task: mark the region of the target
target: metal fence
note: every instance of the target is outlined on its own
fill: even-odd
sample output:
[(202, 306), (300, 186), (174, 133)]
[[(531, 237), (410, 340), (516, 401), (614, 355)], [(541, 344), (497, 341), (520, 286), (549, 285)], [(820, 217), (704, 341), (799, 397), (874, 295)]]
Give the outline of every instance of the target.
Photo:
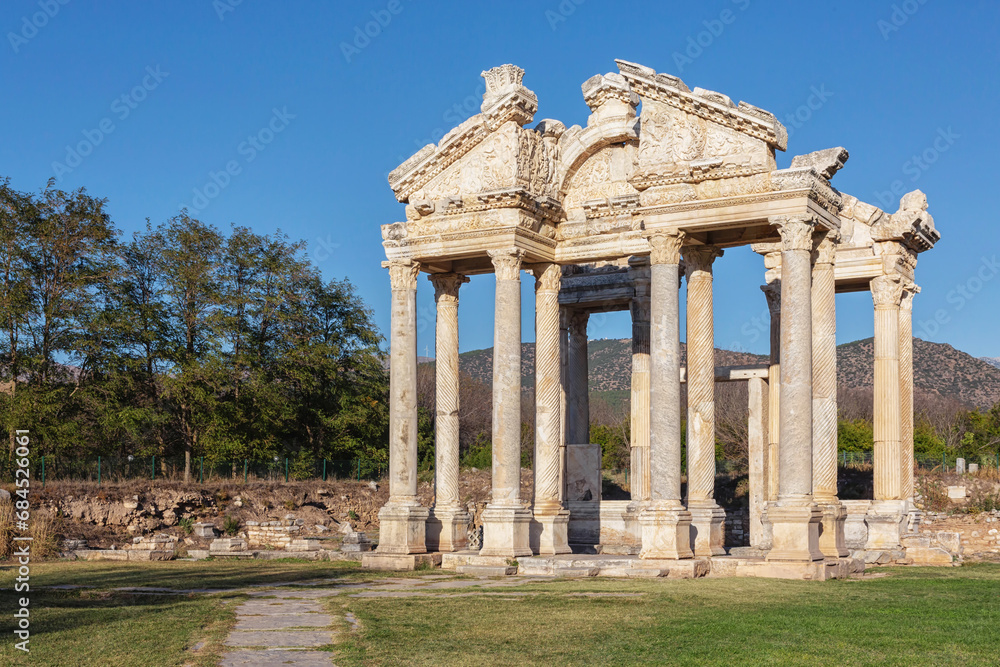
[[(957, 459), (964, 459), (967, 465), (973, 463), (978, 464), (981, 470), (989, 468), (1000, 469), (1000, 453), (994, 453), (963, 456), (954, 454), (944, 453), (939, 457), (931, 457), (918, 455), (914, 457), (914, 463), (916, 468), (927, 471), (938, 470), (945, 472), (955, 472)], [(874, 456), (872, 452), (839, 452), (841, 466), (855, 466), (874, 465)]]
[[(264, 461), (247, 459), (226, 461), (212, 460), (202, 457), (192, 457), (190, 482), (203, 483), (226, 481), (239, 482), (280, 482), (335, 479), (378, 480), (388, 471), (385, 462), (367, 459), (309, 459), (277, 457)], [(96, 457), (89, 460), (63, 456), (39, 456), (30, 458), (31, 478), (43, 485), (48, 481), (67, 480), (112, 483), (134, 480), (160, 480), (183, 481), (185, 465), (183, 457)], [(12, 457), (0, 458), (0, 481), (13, 482), (16, 463)]]

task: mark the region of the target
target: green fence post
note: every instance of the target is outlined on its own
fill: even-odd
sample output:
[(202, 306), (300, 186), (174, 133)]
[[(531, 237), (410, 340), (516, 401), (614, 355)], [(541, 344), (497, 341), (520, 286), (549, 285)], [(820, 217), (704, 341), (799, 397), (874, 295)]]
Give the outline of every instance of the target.
[(244, 464), (244, 482), (246, 485), (247, 481), (247, 475), (248, 459), (245, 459)]
[(151, 466), (152, 476), (151, 474), (151, 479), (155, 481), (155, 455), (152, 455)]
[(98, 475), (97, 484), (100, 485), (101, 483), (101, 456), (98, 456)]
[(287, 483), (289, 480), (289, 461), (287, 457), (285, 459), (285, 482)]
[(946, 453), (942, 452), (942, 466), (943, 472), (947, 472), (946, 461)]
[(326, 466), (326, 461), (324, 457), (322, 465), (322, 477), (323, 481), (326, 481), (327, 477)]

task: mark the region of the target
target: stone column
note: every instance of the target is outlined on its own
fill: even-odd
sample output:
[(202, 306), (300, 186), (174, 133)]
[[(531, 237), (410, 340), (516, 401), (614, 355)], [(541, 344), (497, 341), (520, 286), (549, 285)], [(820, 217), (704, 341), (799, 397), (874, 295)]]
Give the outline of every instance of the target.
[(723, 252), (711, 246), (685, 246), (683, 252), (687, 282), (687, 382), (688, 396), (687, 447), (688, 491), (687, 508), (692, 517), (693, 548), (696, 556), (724, 555), (724, 535), (725, 511), (714, 501), (714, 485), (716, 472), (714, 395), (715, 375), (712, 264)]
[(812, 561), (824, 558), (819, 547), (819, 531), (822, 514), (812, 499), (812, 314), (811, 298), (813, 230), (816, 222), (808, 218), (777, 216), (770, 220), (778, 229), (782, 242), (781, 287), (780, 411), (779, 476), (779, 493), (776, 505), (768, 508), (768, 517), (772, 525), (772, 546), (767, 556), (768, 561)]
[(380, 530), (378, 552), (385, 554), (415, 554), (426, 553), (426, 523), (429, 513), (428, 509), (420, 505), (417, 496), (417, 339), (416, 282), (420, 265), (411, 260), (385, 262), (383, 266), (389, 269), (391, 284), (390, 367), (389, 499), (379, 512)]
[(903, 286), (898, 275), (883, 275), (871, 280), (871, 287), (875, 311), (874, 362), (874, 500), (866, 518), (869, 529), (867, 549), (895, 550), (900, 548), (900, 533), (904, 530), (906, 506), (902, 485), (901, 408), (900, 393), (901, 389), (899, 323)]
[(652, 234), (648, 239), (651, 247), (650, 388), (650, 468), (651, 472), (650, 503), (640, 514), (642, 540), (641, 559), (675, 559), (692, 557), (691, 540), (691, 515), (681, 503), (681, 449), (679, 303), (679, 273), (680, 251), (685, 236), (682, 232)]
[(560, 439), (561, 404), (561, 359), (559, 294), (562, 268), (556, 264), (544, 264), (531, 267), (536, 279), (535, 360), (536, 433), (535, 438), (533, 519), (530, 529), (530, 545), (533, 552), (548, 555), (572, 552), (568, 543), (568, 527), (569, 513), (560, 503), (561, 457), (562, 451)]
[(590, 314), (585, 311), (570, 311), (569, 320), (568, 379), (567, 403), (569, 413), (567, 423), (568, 444), (589, 444), (589, 372), (587, 326)]
[(631, 500), (641, 502), (650, 501), (650, 473), (649, 464), (650, 420), (650, 286), (648, 275), (644, 272), (632, 271), (635, 294), (630, 305), (632, 320), (632, 355), (630, 445), (631, 450), (630, 465), (630, 486)]
[(751, 378), (748, 382), (748, 480), (749, 486), (750, 546), (760, 549), (766, 543), (763, 520), (764, 509), (766, 504), (766, 495), (765, 482), (767, 477), (768, 395), (769, 391), (767, 381), (761, 378)]
[(569, 312), (565, 307), (560, 307), (560, 328), (559, 333), (560, 339), (560, 483), (560, 501), (565, 501), (567, 497), (566, 479), (567, 455), (567, 446), (569, 430), (568, 419), (568, 391), (569, 375), (568, 371), (569, 357), (568, 353), (569, 349), (568, 339), (569, 333)]
[(529, 543), (529, 525), (532, 513), (520, 502), (521, 358), (521, 332), (520, 273), (523, 250), (511, 248), (507, 250), (488, 250), (496, 275), (494, 360), (493, 365), (492, 465), (492, 485), (491, 500), (483, 512), (484, 533), (482, 555), (514, 558), (531, 554)]
[(766, 497), (768, 502), (776, 502), (778, 497), (778, 483), (780, 424), (780, 361), (781, 339), (781, 280), (776, 280), (761, 287), (767, 301), (770, 317), (770, 359), (768, 377), (768, 389), (769, 393), (768, 408), (768, 474), (766, 482)]
[(836, 325), (835, 282), (834, 265), (836, 253), (835, 241), (828, 236), (820, 242), (814, 255), (812, 279), (813, 348), (813, 497), (823, 514), (820, 532), (820, 549), (825, 557), (845, 557), (849, 555), (845, 540), (844, 529), (846, 511), (837, 496), (838, 461), (837, 456), (838, 431)]
[(921, 289), (910, 282), (905, 288), (901, 300), (899, 316), (899, 356), (900, 378), (901, 420), (901, 450), (902, 454), (901, 481), (902, 496), (908, 503), (910, 513), (916, 509), (913, 504), (914, 486), (914, 452), (913, 361), (912, 306), (913, 298)]
[(459, 494), (459, 376), (458, 293), (460, 286), (469, 281), (467, 277), (453, 273), (428, 275), (435, 289), (436, 311), (435, 352), (436, 392), (435, 443), (435, 500), (427, 524), (427, 548), (432, 551), (449, 552), (465, 550), (467, 542), (467, 534), (471, 516), (461, 504)]

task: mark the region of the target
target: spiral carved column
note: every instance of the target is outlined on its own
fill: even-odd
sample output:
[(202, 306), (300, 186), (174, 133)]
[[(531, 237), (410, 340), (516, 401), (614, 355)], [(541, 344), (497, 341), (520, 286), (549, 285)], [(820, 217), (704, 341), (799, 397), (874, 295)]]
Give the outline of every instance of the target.
[(723, 251), (710, 246), (685, 246), (683, 253), (687, 283), (687, 378), (688, 400), (687, 438), (688, 456), (688, 498), (687, 507), (692, 516), (694, 551), (696, 556), (720, 555), (724, 553), (724, 531), (725, 513), (714, 500), (714, 486), (716, 470), (715, 455), (715, 414), (714, 395), (715, 373), (712, 263)]
[(569, 512), (562, 507), (560, 500), (561, 445), (560, 441), (561, 401), (560, 375), (561, 363), (559, 291), (561, 279), (561, 266), (554, 264), (543, 264), (531, 268), (536, 278), (535, 365), (536, 431), (535, 438), (533, 519), (530, 532), (530, 544), (533, 552), (548, 555), (571, 552), (568, 543), (568, 526)]
[(429, 279), (435, 287), (436, 312), (435, 351), (436, 392), (435, 438), (435, 475), (436, 487), (435, 500), (427, 525), (427, 545), (429, 550), (446, 552), (463, 550), (466, 546), (468, 526), (471, 518), (466, 510), (460, 505), (459, 490), (459, 377), (458, 298), (459, 287), (469, 281), (467, 277), (452, 273), (430, 274)]
[(844, 557), (848, 556), (844, 534), (845, 510), (837, 497), (837, 430), (838, 424), (835, 280), (834, 267), (836, 249), (834, 239), (827, 237), (821, 241), (814, 255), (812, 278), (813, 346), (813, 497), (823, 513), (823, 522), (820, 534), (820, 549), (827, 557)]

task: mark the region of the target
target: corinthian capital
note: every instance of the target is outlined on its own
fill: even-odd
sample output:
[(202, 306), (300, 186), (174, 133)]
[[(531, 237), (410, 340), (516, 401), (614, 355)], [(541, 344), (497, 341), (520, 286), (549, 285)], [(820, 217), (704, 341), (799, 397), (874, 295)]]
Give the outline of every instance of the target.
[(835, 264), (836, 254), (836, 240), (827, 235), (817, 245), (813, 254), (814, 264), (827, 264), (831, 265)]
[(686, 276), (690, 280), (693, 273), (698, 272), (711, 274), (712, 270), (712, 266), (716, 258), (720, 257), (724, 254), (722, 250), (713, 246), (684, 246), (682, 252)]
[(655, 232), (649, 235), (648, 239), (651, 249), (650, 259), (652, 264), (672, 264), (676, 265), (680, 263), (680, 253), (686, 234), (678, 230), (673, 231)]
[(777, 228), (781, 237), (783, 251), (803, 250), (811, 252), (813, 248), (813, 234), (816, 224), (814, 219), (805, 217), (787, 216), (772, 216), (768, 221)]
[(463, 275), (455, 273), (440, 273), (438, 274), (431, 274), (427, 277), (432, 283), (434, 287), (436, 300), (440, 300), (444, 298), (457, 300), (460, 286), (465, 283), (469, 282), (469, 278)]
[(912, 311), (912, 307), (913, 297), (921, 291), (919, 286), (911, 282), (904, 285), (900, 304), (901, 310)]
[(568, 327), (571, 335), (579, 335), (586, 336), (589, 317), (589, 312), (580, 310), (571, 310), (568, 316)]
[(539, 264), (533, 265), (528, 268), (534, 276), (536, 280), (535, 286), (536, 292), (554, 292), (558, 293), (561, 284), (562, 266), (552, 263)]
[(487, 250), (488, 254), (493, 264), (496, 277), (497, 280), (519, 280), (522, 261), (524, 253), (523, 249), (512, 248), (507, 249), (495, 250)]
[(781, 287), (780, 280), (776, 280), (760, 287), (765, 296), (769, 311), (771, 315), (776, 315), (780, 314), (781, 308)]
[(903, 284), (899, 276), (889, 275), (883, 275), (872, 279), (870, 283), (873, 301), (876, 308), (883, 307), (899, 307), (903, 293)]
[(386, 261), (382, 263), (383, 268), (387, 268), (389, 272), (392, 290), (415, 290), (417, 286), (417, 278), (420, 268), (420, 264), (414, 260), (396, 260)]

